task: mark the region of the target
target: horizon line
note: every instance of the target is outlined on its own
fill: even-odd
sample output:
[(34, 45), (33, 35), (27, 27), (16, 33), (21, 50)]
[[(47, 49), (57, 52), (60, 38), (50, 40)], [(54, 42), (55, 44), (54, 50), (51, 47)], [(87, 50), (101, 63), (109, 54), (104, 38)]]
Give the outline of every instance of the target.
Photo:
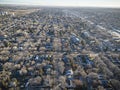
[(6, 4), (2, 3), (4, 4), (0, 3), (0, 5), (4, 5), (17, 6), (24, 6), (22, 5), (27, 6), (32, 6), (30, 7), (34, 6), (39, 7), (37, 6), (42, 7), (71, 7), (75, 8), (80, 7), (84, 7), (97, 8), (120, 8), (120, 6), (90, 6), (92, 5), (88, 6), (75, 6), (65, 5), (67, 6), (63, 5), (45, 5), (31, 4), (32, 5), (27, 4), (19, 3), (21, 4), (16, 4), (8, 3)]

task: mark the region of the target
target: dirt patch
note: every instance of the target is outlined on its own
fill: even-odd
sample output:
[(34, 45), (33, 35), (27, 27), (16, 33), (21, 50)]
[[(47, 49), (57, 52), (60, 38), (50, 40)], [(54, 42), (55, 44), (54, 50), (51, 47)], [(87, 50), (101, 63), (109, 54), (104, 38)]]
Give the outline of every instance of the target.
[(13, 10), (9, 12), (10, 14), (19, 15), (24, 15), (29, 14), (33, 12), (35, 12), (41, 9), (27, 9), (25, 10)]

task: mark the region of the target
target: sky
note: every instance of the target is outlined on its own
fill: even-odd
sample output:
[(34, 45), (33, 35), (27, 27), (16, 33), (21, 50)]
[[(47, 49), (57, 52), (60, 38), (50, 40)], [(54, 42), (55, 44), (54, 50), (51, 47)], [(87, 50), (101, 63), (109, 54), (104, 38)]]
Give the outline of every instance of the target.
[(120, 7), (120, 0), (0, 0), (0, 4), (15, 4), (30, 5), (34, 5), (49, 6), (80, 6), (83, 7), (81, 6), (94, 7)]

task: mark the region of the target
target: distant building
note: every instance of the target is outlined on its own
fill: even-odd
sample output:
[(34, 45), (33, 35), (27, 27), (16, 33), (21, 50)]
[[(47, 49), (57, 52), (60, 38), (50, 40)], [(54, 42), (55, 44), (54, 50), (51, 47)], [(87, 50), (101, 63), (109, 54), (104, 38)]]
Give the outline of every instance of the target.
[(79, 38), (75, 36), (71, 36), (70, 41), (71, 39), (71, 43), (75, 44), (79, 44), (80, 40)]
[(85, 31), (85, 33), (84, 31), (81, 35), (81, 37), (86, 38), (90, 37), (89, 33)]

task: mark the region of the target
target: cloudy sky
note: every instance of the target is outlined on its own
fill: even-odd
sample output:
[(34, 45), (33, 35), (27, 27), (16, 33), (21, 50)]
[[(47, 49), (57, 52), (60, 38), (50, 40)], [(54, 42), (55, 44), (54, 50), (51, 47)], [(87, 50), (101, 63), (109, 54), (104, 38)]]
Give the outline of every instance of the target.
[(120, 0), (0, 0), (0, 3), (3, 4), (21, 4), (30, 5), (34, 5), (49, 6), (85, 6), (100, 7), (120, 7)]

